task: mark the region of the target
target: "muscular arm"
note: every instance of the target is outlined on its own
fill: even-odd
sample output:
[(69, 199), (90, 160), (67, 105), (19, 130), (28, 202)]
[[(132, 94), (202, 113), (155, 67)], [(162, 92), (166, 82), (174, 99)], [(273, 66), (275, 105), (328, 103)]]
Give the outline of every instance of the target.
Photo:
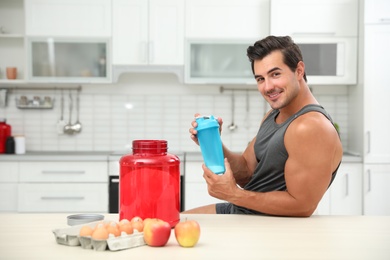
[(285, 136), (285, 145), (289, 155), (288, 159), (285, 166), (285, 175), (287, 191), (275, 191), (262, 193), (242, 190), (236, 187), (233, 182), (229, 164), (227, 163), (227, 172), (222, 176), (212, 176), (206, 168), (204, 176), (209, 186), (209, 191), (212, 196), (234, 203), (236, 205), (241, 206), (272, 215), (295, 216), (309, 216), (313, 213), (326, 190), (330, 182), (332, 173), (337, 167), (342, 157), (342, 147), (337, 133), (332, 125), (323, 115), (314, 112), (308, 113), (295, 120), (288, 129)]

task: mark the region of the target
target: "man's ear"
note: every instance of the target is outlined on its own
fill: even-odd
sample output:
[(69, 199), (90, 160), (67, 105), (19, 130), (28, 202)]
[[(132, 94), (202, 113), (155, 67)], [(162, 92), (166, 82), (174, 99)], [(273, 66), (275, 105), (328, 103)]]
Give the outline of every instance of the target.
[(299, 61), (297, 65), (296, 72), (299, 79), (303, 79), (305, 72), (305, 65), (303, 61)]

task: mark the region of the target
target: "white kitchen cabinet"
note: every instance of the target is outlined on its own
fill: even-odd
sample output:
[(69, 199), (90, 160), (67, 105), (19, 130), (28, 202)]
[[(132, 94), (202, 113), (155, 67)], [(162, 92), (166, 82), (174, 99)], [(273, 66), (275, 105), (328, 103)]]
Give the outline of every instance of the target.
[(350, 163), (346, 162), (341, 164), (337, 174), (332, 184), (321, 200), (315, 212), (316, 215), (362, 215), (363, 210), (362, 195), (362, 185), (363, 163)]
[(77, 161), (77, 163), (62, 161), (52, 161), (48, 162), (36, 161), (24, 161), (19, 163), (20, 176), (18, 194), (18, 212), (108, 212), (108, 177), (107, 173), (108, 167), (107, 162), (99, 161)]
[(18, 173), (18, 166), (19, 168), (18, 162), (1, 162), (0, 165), (0, 212), (17, 212), (17, 199), (18, 181), (19, 177)]
[(364, 3), (364, 16), (365, 24), (381, 24), (390, 23), (390, 1), (386, 0), (365, 0)]
[(330, 215), (362, 215), (363, 211), (362, 194), (362, 187), (363, 163), (342, 163), (339, 168), (338, 173), (335, 179), (330, 188)]
[(113, 0), (113, 32), (112, 36), (113, 46), (113, 65), (183, 65), (184, 61), (184, 1), (180, 0)]
[(358, 0), (298, 0), (294, 1), (288, 0), (271, 0), (271, 15), (270, 30), (272, 35), (291, 35), (293, 38), (301, 36), (305, 37), (314, 36), (332, 36), (341, 37), (352, 36), (356, 37), (358, 34)]
[(54, 36), (77, 37), (111, 37), (111, 0), (25, 0), (26, 20), (26, 34), (29, 36)]
[(39, 37), (28, 37), (27, 41), (28, 63), (28, 80), (34, 82), (42, 82), (46, 83), (51, 82), (72, 83), (70, 82), (81, 83), (107, 83), (111, 82), (111, 43), (109, 39), (97, 38), (71, 38)]
[(201, 206), (218, 203), (223, 201), (210, 196), (207, 189), (207, 184), (203, 177), (203, 172), (202, 167), (203, 161), (186, 161), (185, 166), (185, 210), (187, 210)]
[(90, 213), (94, 212), (99, 213), (103, 213), (108, 212), (108, 185), (104, 183), (28, 183), (23, 183), (19, 185), (18, 204), (18, 212), (83, 212)]
[[(21, 83), (25, 78), (25, 69), (24, 65), (25, 59), (25, 42), (24, 38), (25, 30), (24, 7), (23, 0), (1, 0), (0, 3), (0, 75), (0, 84), (12, 85)], [(16, 80), (8, 80), (6, 76), (6, 67), (16, 67), (18, 71)]]
[(390, 164), (365, 164), (364, 169), (364, 208), (364, 215), (390, 215), (390, 191), (389, 187), (390, 181)]
[(186, 0), (186, 22), (185, 37), (196, 39), (252, 39), (256, 40), (264, 37), (269, 34), (269, 0), (247, 0), (243, 1), (239, 0)]
[(381, 25), (365, 25), (364, 56), (364, 141), (364, 163), (390, 163), (390, 139), (388, 133), (390, 126), (390, 118), (388, 114), (390, 110), (390, 103), (387, 101), (390, 94), (390, 84), (388, 80), (388, 70), (387, 65), (390, 58), (390, 50), (389, 46), (390, 38), (390, 24), (385, 24)]

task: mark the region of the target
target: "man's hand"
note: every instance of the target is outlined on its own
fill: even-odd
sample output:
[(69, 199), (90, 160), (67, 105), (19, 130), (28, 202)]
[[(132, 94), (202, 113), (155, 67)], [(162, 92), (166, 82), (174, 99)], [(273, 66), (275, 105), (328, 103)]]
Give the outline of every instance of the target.
[[(195, 129), (197, 126), (196, 118), (202, 115), (200, 113), (196, 113), (194, 116), (194, 120), (191, 122), (191, 126), (193, 126), (189, 129), (190, 137), (198, 146), (199, 144), (199, 142), (197, 136), (197, 131)], [(219, 124), (219, 131), (221, 135), (223, 121), (222, 118), (218, 117), (217, 120)]]
[(214, 173), (203, 164), (202, 167), (204, 171), (203, 176), (207, 183), (208, 187), (208, 192), (211, 196), (222, 200), (229, 201), (235, 194), (238, 188), (229, 163), (225, 157), (225, 166), (226, 170), (224, 174), (218, 174), (220, 175)]

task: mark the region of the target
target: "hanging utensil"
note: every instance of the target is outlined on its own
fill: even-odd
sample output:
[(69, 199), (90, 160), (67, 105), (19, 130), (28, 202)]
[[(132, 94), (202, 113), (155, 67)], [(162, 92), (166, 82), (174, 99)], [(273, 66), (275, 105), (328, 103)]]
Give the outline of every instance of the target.
[(232, 122), (228, 127), (230, 131), (234, 131), (238, 126), (236, 125), (234, 121), (236, 120), (234, 120), (235, 108), (235, 101), (234, 90), (232, 90), (231, 103), (231, 110), (232, 118)]
[(57, 133), (60, 134), (64, 134), (64, 127), (66, 124), (66, 123), (64, 119), (64, 99), (63, 90), (61, 90), (61, 95), (60, 114), (60, 118), (58, 122), (57, 123)]
[(73, 135), (74, 133), (74, 131), (72, 127), (72, 122), (71, 117), (72, 119), (73, 102), (72, 98), (71, 91), (69, 91), (69, 118), (68, 125), (67, 123), (64, 127), (64, 133), (68, 134), (69, 135)]
[(82, 129), (82, 126), (80, 121), (79, 120), (80, 101), (80, 99), (79, 94), (80, 90), (77, 90), (76, 105), (76, 123), (72, 125), (72, 128), (75, 133), (80, 133)]

